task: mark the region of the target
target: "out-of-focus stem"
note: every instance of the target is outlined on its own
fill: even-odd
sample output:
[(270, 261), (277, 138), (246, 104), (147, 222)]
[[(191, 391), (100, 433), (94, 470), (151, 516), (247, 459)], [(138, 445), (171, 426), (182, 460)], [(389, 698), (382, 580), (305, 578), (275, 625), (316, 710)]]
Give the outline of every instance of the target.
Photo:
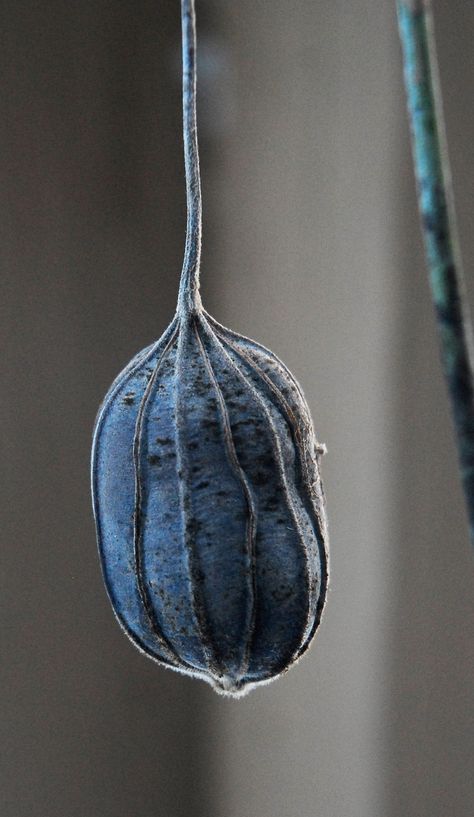
[(461, 474), (468, 510), (471, 540), (474, 544), (474, 406), (472, 329), (463, 288), (462, 269), (452, 197), (450, 172), (441, 100), (431, 6), (430, 0), (397, 0), (399, 29), (403, 52), (405, 82), (411, 130), (413, 155), (418, 191), (418, 199), (431, 289), (439, 332), (442, 362), (450, 396), (458, 446)]

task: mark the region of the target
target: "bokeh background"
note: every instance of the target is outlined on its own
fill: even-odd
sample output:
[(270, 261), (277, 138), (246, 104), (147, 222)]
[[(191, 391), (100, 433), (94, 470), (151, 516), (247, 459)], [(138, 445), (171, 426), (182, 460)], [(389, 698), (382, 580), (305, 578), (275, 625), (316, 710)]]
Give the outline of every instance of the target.
[[(283, 678), (237, 702), (220, 698), (206, 685), (163, 670), (140, 655), (118, 629), (102, 585), (89, 497), (89, 449), (96, 409), (112, 379), (133, 354), (161, 334), (174, 312), (184, 242), (185, 210), (181, 129), (179, 0), (0, 0), (0, 176), (2, 521), (1, 525), (2, 751), (1, 814), (5, 817), (450, 817), (472, 815), (474, 572), (424, 267), (416, 210), (394, 5), (390, 0), (298, 0), (199, 0), (199, 117), (205, 214), (202, 276), (204, 301), (218, 320), (264, 343), (282, 357), (305, 388), (319, 437), (329, 448), (323, 464), (331, 533), (332, 586), (324, 622), (309, 655)], [(448, 131), (470, 300), (474, 302), (473, 151), (474, 5), (463, 0), (435, 0), (435, 10)]]

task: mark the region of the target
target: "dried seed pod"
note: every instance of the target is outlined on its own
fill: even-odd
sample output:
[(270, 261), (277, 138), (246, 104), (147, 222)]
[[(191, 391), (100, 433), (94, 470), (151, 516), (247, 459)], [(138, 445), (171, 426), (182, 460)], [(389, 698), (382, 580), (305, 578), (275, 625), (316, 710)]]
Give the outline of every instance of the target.
[(315, 440), (309, 411), (299, 385), (278, 358), (264, 347), (221, 326), (202, 309), (199, 293), (201, 206), (195, 117), (194, 14), (192, 2), (183, 0), (184, 126), (188, 205), (187, 243), (176, 317), (160, 339), (137, 355), (114, 382), (99, 413), (95, 427), (92, 470), (94, 507), (104, 579), (115, 613), (124, 630), (142, 651), (166, 666), (209, 681), (217, 690), (236, 696), (281, 674), (307, 649), (320, 620), (327, 588), (326, 522), (319, 470), (320, 447)]

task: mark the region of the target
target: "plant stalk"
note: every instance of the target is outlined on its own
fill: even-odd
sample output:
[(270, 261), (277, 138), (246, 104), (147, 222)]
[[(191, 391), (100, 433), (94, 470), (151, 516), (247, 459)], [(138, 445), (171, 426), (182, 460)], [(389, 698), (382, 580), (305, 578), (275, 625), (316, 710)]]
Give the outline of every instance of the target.
[(465, 295), (452, 192), (451, 178), (438, 73), (431, 0), (397, 0), (398, 23), (403, 54), (405, 83), (411, 132), (413, 157), (418, 193), (418, 199), (431, 292), (435, 310), (440, 343), (442, 363), (450, 397), (458, 449), (461, 476), (468, 512), (471, 541), (474, 545), (474, 405), (472, 328)]
[(183, 125), (187, 210), (187, 225), (185, 251), (178, 300), (178, 313), (183, 314), (195, 313), (201, 309), (201, 301), (199, 291), (202, 225), (202, 203), (197, 132), (196, 103), (196, 25), (194, 0), (181, 0), (182, 44), (183, 78)]

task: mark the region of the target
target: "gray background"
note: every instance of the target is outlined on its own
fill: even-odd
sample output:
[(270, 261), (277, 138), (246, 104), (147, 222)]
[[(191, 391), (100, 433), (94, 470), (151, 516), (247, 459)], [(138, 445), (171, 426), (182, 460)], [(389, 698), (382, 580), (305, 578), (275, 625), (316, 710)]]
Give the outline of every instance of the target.
[[(305, 387), (319, 437), (329, 445), (324, 464), (332, 549), (332, 588), (323, 626), (309, 655), (285, 677), (237, 702), (218, 698), (209, 687), (161, 669), (138, 654), (116, 626), (100, 577), (89, 497), (89, 447), (95, 412), (110, 382), (130, 357), (162, 332), (174, 312), (185, 225), (179, 74), (179, 3), (175, 0), (0, 1), (0, 222), (2, 369), (2, 565), (1, 812), (4, 817), (386, 817), (469, 817), (473, 800), (473, 567), (422, 256), (416, 212), (393, 2), (370, 1), (199, 0), (200, 128), (205, 209), (203, 294), (207, 307), (221, 321), (273, 348)], [(468, 286), (473, 297), (474, 234), (472, 216), (474, 120), (472, 115), (474, 7), (463, 0), (435, 2), (446, 112)]]

